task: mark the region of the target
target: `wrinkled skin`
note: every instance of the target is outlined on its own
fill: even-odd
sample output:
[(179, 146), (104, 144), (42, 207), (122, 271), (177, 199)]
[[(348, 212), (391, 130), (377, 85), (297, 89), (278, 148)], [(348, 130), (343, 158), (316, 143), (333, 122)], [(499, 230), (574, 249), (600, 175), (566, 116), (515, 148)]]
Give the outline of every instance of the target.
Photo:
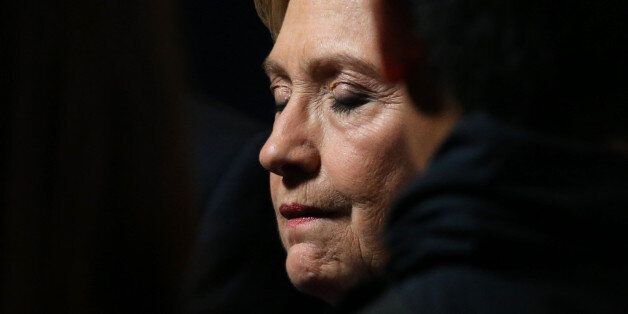
[[(271, 196), (275, 208), (280, 236), (287, 251), (286, 269), (293, 284), (302, 291), (333, 303), (347, 290), (377, 273), (387, 261), (381, 237), (388, 209), (395, 196), (409, 180), (420, 174), (455, 120), (455, 114), (421, 115), (412, 104), (403, 83), (387, 83), (382, 77), (382, 59), (377, 45), (378, 41), (372, 1), (327, 0), (323, 1), (293, 0), (289, 5), (281, 31), (265, 65), (278, 108), (272, 133), (260, 153), (260, 163), (270, 171)], [(294, 226), (279, 211), (281, 205), (295, 203), (317, 207), (327, 214)]]

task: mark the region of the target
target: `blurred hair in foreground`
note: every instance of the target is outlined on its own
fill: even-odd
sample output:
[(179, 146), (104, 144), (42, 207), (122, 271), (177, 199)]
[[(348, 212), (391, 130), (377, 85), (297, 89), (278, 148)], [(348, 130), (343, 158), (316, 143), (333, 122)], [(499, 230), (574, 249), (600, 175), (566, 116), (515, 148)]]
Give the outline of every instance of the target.
[(380, 2), (384, 13), (390, 15), (382, 24), (382, 28), (395, 31), (384, 36), (383, 44), (389, 55), (390, 64), (409, 62), (414, 69), (405, 73), (414, 90), (414, 96), (423, 111), (437, 111), (443, 99), (453, 96), (458, 104), (466, 111), (481, 110), (489, 112), (513, 124), (583, 140), (612, 143), (615, 138), (626, 138), (628, 134), (628, 109), (626, 96), (628, 41), (627, 2), (618, 0), (604, 1), (583, 0), (573, 1), (543, 1), (453, 0), (449, 1), (427, 0), (394, 0)]

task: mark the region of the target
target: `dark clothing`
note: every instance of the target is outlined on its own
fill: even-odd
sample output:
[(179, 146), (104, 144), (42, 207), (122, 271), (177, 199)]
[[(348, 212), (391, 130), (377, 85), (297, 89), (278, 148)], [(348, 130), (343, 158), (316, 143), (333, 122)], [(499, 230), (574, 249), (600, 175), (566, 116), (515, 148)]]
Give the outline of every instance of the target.
[(204, 208), (208, 201), (211, 193), (220, 183), (222, 177), (231, 164), (242, 148), (254, 135), (267, 129), (269, 125), (249, 118), (226, 105), (198, 96), (190, 97), (184, 107), (185, 125), (189, 140), (189, 165), (191, 165), (192, 179), (192, 193), (196, 208)]
[(304, 309), (299, 313), (319, 313), (328, 306), (321, 302), (301, 294), (290, 283), (285, 270), (285, 252), (281, 245), (278, 233), (269, 191), (269, 173), (259, 165), (258, 156), (261, 147), (268, 135), (265, 131), (249, 138), (224, 168), (220, 170), (224, 173), (211, 193), (201, 221), (196, 253), (186, 293), (186, 313), (293, 313), (295, 308)]
[(411, 185), (392, 209), (386, 235), (386, 242), (391, 253), (386, 280), (377, 298), (366, 303), (354, 292), (342, 306), (340, 310), (376, 313), (628, 313), (628, 162), (628, 157), (598, 148), (508, 127), (484, 114), (472, 114), (464, 117), (436, 155), (427, 171)]

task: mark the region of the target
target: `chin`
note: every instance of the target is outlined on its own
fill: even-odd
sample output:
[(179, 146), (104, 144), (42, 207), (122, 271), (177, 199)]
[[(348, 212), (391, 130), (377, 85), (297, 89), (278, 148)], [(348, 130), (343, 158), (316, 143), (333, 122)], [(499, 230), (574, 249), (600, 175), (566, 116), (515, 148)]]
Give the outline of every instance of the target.
[(286, 269), (290, 280), (295, 287), (300, 291), (306, 294), (313, 296), (331, 304), (335, 304), (346, 291), (355, 284), (355, 278), (360, 276), (353, 276), (342, 273), (342, 263), (338, 260), (329, 257), (324, 250), (311, 243), (300, 243), (289, 247), (286, 262)]

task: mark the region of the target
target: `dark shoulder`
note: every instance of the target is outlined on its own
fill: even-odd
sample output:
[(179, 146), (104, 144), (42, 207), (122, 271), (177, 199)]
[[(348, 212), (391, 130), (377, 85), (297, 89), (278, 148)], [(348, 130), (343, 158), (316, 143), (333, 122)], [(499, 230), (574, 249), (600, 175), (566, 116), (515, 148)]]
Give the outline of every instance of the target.
[(452, 313), (506, 313), (510, 314), (523, 313), (625, 313), (628, 303), (623, 296), (628, 290), (618, 290), (616, 286), (606, 286), (588, 281), (570, 280), (559, 281), (544, 275), (536, 275), (532, 273), (489, 270), (466, 266), (450, 265), (411, 275), (390, 285), (382, 294), (355, 312), (362, 313), (435, 313), (443, 314)]

